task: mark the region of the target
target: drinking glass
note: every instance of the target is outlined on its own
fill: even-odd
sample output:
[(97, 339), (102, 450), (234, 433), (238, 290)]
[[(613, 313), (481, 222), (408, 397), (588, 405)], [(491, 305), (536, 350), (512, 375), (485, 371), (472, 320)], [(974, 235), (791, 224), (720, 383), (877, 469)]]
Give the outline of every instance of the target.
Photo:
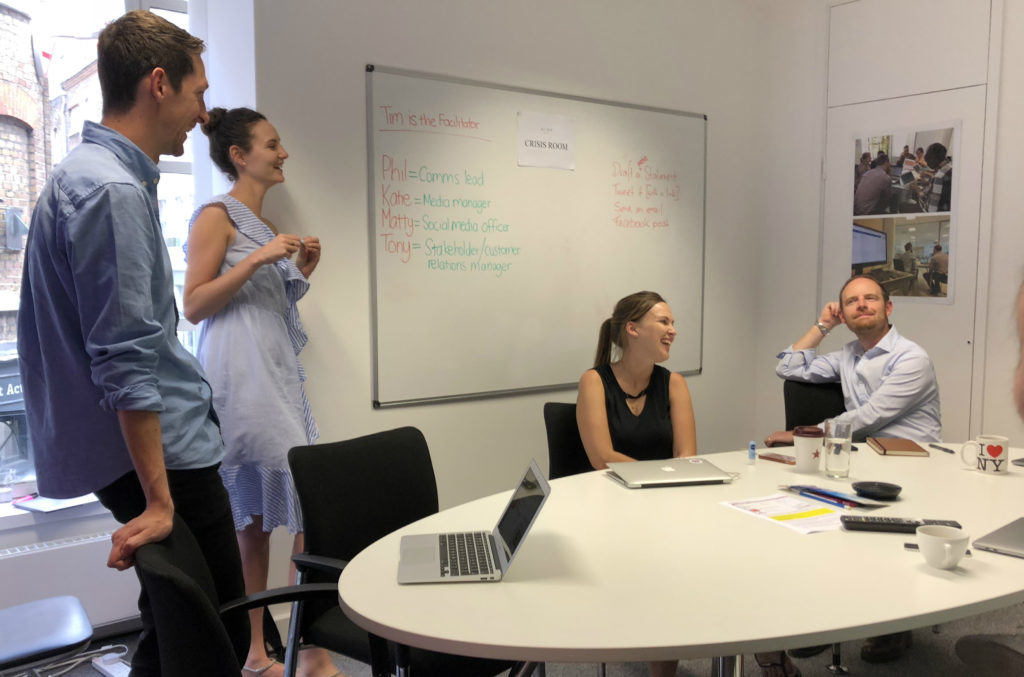
[(850, 423), (833, 419), (825, 422), (825, 472), (828, 477), (836, 479), (849, 477), (852, 429)]

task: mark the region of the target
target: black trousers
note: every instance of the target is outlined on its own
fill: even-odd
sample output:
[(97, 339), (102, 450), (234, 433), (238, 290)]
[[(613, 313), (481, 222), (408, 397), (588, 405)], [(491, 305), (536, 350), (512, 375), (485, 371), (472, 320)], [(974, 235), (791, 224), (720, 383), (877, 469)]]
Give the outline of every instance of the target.
[[(188, 470), (167, 470), (167, 477), (175, 511), (189, 527), (205, 556), (221, 604), (244, 596), (244, 583), (240, 558), (228, 495), (215, 465), (207, 468)], [(146, 505), (145, 497), (134, 470), (94, 494), (122, 525), (142, 513)], [(143, 627), (132, 663), (132, 677), (158, 677), (161, 673), (157, 641), (149, 599), (144, 586), (138, 601)], [(247, 612), (241, 611), (224, 617), (224, 622), (240, 662), (243, 665), (248, 651), (250, 632)]]
[(937, 294), (941, 292), (941, 288), (940, 283), (948, 283), (948, 275), (943, 273), (927, 271), (923, 275), (924, 278), (928, 285), (930, 290), (933, 294)]

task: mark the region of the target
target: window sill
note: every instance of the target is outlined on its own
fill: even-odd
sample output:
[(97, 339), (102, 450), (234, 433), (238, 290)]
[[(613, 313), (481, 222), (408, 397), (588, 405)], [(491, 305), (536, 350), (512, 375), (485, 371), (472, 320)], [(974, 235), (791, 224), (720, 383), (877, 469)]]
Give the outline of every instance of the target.
[[(67, 500), (70, 505), (64, 508), (60, 508), (47, 512), (28, 510), (18, 507), (16, 502), (8, 502), (0, 503), (0, 524), (5, 517), (26, 514), (36, 514), (55, 515), (66, 514), (66, 511), (77, 507), (98, 504), (98, 499), (93, 495), (89, 495), (74, 499)], [(32, 487), (35, 486), (33, 481)], [(60, 500), (58, 499), (49, 499), (52, 500)]]
[(0, 549), (82, 535), (115, 530), (119, 525), (105, 508), (93, 497), (87, 503), (46, 513), (23, 510), (10, 503), (0, 504)]

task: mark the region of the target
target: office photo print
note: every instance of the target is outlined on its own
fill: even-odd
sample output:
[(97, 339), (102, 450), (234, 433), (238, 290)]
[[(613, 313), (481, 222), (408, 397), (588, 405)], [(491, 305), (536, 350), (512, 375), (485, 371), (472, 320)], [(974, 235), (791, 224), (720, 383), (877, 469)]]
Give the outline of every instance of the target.
[(852, 223), (852, 242), (851, 275), (870, 273), (893, 296), (904, 296), (924, 298), (945, 298), (949, 297), (950, 241), (951, 222), (949, 214), (930, 216), (855, 218)]
[(892, 133), (855, 138), (852, 158), (854, 163), (853, 216), (950, 213), (953, 198), (954, 176), (954, 159), (952, 150), (956, 142), (956, 127)]

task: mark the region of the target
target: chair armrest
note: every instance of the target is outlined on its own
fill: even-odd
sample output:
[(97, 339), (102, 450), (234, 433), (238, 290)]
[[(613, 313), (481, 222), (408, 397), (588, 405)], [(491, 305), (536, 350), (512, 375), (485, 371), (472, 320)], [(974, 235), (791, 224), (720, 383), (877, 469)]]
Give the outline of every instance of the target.
[(318, 571), (327, 573), (340, 575), (341, 572), (348, 563), (346, 560), (303, 553), (292, 555), (292, 560), (299, 571)]
[(231, 601), (221, 606), (220, 613), (236, 610), (246, 610), (264, 607), (268, 605), (313, 599), (337, 599), (338, 593), (337, 583), (309, 583), (298, 585), (286, 586), (256, 593)]

